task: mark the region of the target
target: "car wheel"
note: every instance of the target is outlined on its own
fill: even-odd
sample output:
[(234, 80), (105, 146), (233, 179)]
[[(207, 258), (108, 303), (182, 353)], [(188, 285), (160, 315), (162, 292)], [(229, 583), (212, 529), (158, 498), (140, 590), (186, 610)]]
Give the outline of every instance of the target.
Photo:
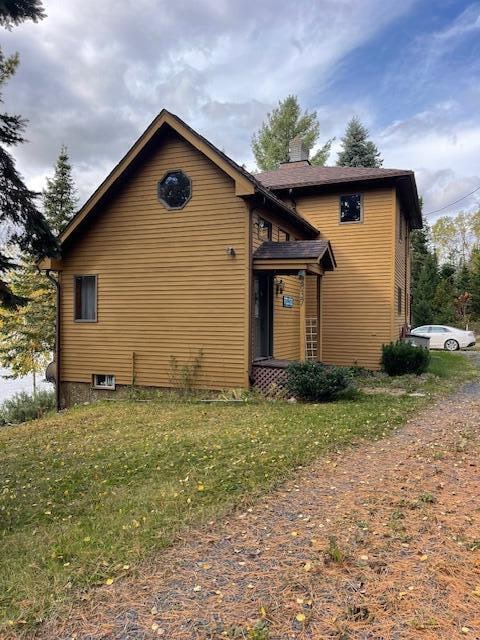
[(454, 351), (459, 350), (459, 343), (454, 339), (449, 339), (445, 342), (444, 348), (448, 351)]

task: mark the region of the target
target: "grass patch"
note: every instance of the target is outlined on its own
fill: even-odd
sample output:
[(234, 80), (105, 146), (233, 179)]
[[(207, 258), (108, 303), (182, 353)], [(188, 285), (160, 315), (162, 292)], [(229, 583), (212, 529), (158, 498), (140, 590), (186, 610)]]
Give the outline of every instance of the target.
[[(428, 403), (428, 397), (359, 395), (354, 399), (345, 399), (331, 404), (317, 405), (265, 402), (236, 405), (209, 405), (167, 401), (152, 403), (118, 402), (79, 407), (50, 418), (0, 430), (0, 628), (28, 628), (48, 615), (62, 610), (62, 605), (78, 595), (78, 590), (120, 579), (150, 553), (171, 544), (180, 529), (197, 524), (250, 501), (286, 477), (294, 468), (305, 464), (329, 449), (343, 447), (364, 438), (373, 439), (385, 436), (415, 410)], [(473, 364), (454, 354), (433, 354), (432, 360), (444, 373), (441, 383), (437, 377), (424, 384), (429, 392), (448, 388), (474, 374)]]

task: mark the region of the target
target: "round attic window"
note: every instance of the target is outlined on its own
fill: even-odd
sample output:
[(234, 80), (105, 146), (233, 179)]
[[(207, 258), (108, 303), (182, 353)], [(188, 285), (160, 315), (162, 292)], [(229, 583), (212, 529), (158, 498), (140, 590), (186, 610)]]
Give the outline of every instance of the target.
[(182, 171), (178, 170), (166, 173), (162, 180), (158, 182), (158, 199), (169, 209), (182, 209), (191, 197), (191, 179)]

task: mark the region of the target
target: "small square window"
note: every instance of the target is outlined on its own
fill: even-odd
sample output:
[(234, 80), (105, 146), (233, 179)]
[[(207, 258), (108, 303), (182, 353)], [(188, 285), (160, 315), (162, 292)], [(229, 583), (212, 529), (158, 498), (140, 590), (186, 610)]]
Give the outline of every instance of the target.
[(340, 223), (348, 223), (361, 222), (362, 218), (362, 199), (361, 194), (340, 195)]
[(86, 322), (95, 322), (97, 318), (97, 276), (93, 275), (82, 275), (74, 277), (74, 315), (75, 321)]
[(115, 376), (110, 374), (93, 374), (93, 387), (99, 389), (104, 389), (115, 390)]
[(279, 229), (278, 234), (278, 241), (281, 242), (285, 242), (290, 241), (290, 234), (286, 232), (281, 229)]
[(272, 241), (272, 224), (268, 221), (262, 218), (259, 218), (258, 223), (258, 230), (259, 238), (265, 241)]

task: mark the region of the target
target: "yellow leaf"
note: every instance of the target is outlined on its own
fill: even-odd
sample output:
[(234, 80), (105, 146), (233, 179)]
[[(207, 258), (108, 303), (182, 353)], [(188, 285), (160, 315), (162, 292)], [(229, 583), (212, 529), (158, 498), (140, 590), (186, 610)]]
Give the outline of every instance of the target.
[(301, 613), (298, 613), (296, 616), (296, 620), (299, 622), (303, 623), (304, 622), (306, 618), (305, 614)]
[(480, 585), (477, 585), (475, 589), (472, 592), (472, 594), (478, 597), (480, 597)]
[(200, 585), (196, 585), (195, 587), (194, 585), (193, 591), (196, 592), (200, 592), (202, 588)]
[(106, 585), (112, 585), (114, 581), (112, 578), (108, 578), (105, 582)]
[(422, 562), (424, 562), (428, 559), (428, 555), (423, 555), (420, 557), (420, 561)]
[(201, 492), (205, 490), (205, 488), (204, 484), (200, 483), (197, 486), (197, 491)]
[(307, 561), (304, 565), (304, 570), (307, 572), (311, 571), (312, 567), (312, 566), (311, 562)]

